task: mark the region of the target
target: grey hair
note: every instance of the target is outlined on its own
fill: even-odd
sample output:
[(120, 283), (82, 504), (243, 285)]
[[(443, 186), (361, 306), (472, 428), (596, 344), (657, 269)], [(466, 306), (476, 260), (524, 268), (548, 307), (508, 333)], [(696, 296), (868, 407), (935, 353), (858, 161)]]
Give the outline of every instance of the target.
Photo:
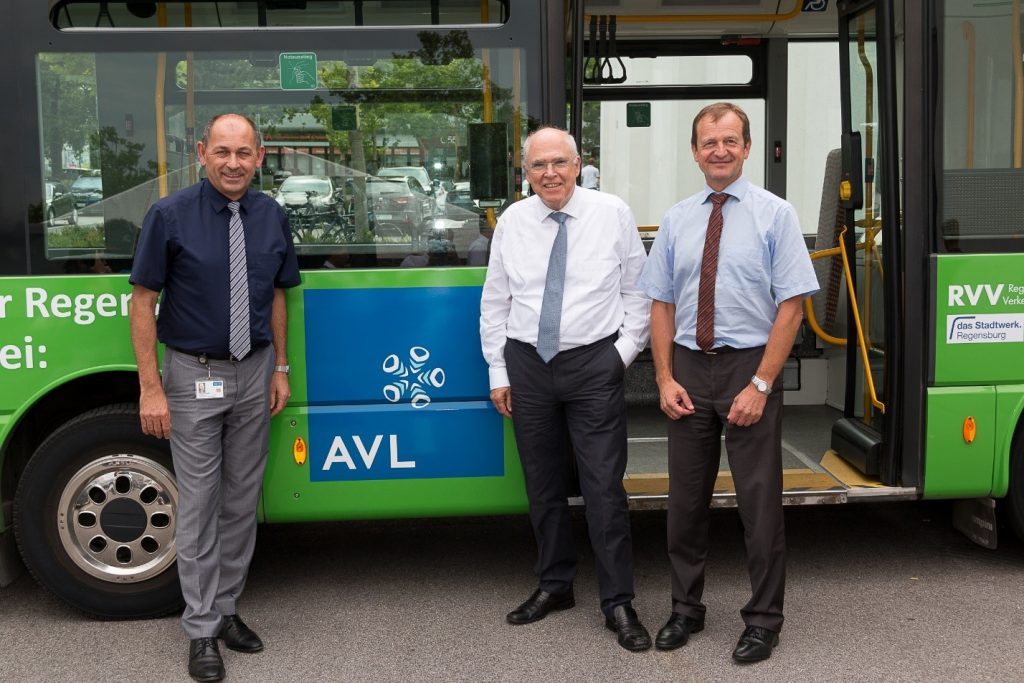
[(229, 116), (235, 116), (241, 118), (249, 125), (253, 132), (257, 148), (263, 147), (263, 139), (261, 134), (253, 120), (243, 114), (232, 112), (226, 112), (221, 114), (216, 115), (210, 119), (204, 127), (202, 136), (200, 140), (204, 145), (208, 145), (208, 140), (211, 133), (212, 129), (216, 122), (222, 118)]
[(529, 149), (532, 138), (537, 134), (546, 131), (552, 130), (561, 133), (564, 138), (572, 149), (574, 158), (579, 158), (578, 148), (575, 140), (573, 136), (569, 134), (566, 130), (556, 126), (550, 125), (546, 125), (540, 127), (533, 131), (528, 135), (523, 143), (522, 150), (522, 164), (525, 169), (527, 160)]

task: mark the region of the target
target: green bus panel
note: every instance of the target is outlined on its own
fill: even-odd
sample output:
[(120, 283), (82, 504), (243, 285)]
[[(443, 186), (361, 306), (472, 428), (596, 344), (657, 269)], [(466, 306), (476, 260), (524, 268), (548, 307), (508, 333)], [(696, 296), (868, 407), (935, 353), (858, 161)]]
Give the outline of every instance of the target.
[[(992, 492), (995, 445), (1002, 440), (999, 434), (1000, 429), (996, 417), (996, 392), (995, 387), (931, 387), (927, 393), (927, 419), (926, 464), (924, 476), (924, 496), (928, 498), (955, 498), (989, 496)], [(972, 443), (967, 443), (964, 434), (964, 422), (967, 417), (972, 417), (976, 425), (976, 436)]]
[(935, 386), (959, 385), (1007, 384), (1024, 382), (1024, 254), (960, 255), (936, 256)]
[(1024, 409), (1024, 385), (1004, 385), (996, 387), (996, 430), (997, 438), (995, 452), (995, 461), (991, 496), (1001, 497), (1006, 495), (1009, 485), (1009, 472), (1012, 441)]
[(0, 447), (4, 442), (21, 413), (48, 391), (78, 376), (100, 371), (119, 370), (136, 371), (129, 334), (128, 315), (131, 288), (125, 275), (78, 275), (26, 278), (0, 278), (0, 414), (9, 416), (9, 421), (0, 422)]

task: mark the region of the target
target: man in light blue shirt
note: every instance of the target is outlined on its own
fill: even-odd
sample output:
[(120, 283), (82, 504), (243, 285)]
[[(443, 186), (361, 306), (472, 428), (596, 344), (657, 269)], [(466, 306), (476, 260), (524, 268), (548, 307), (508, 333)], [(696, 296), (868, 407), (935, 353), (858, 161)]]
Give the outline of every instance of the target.
[(802, 299), (819, 288), (792, 205), (746, 180), (741, 171), (751, 146), (748, 116), (736, 105), (720, 103), (705, 107), (694, 119), (690, 146), (707, 183), (703, 190), (673, 206), (664, 217), (639, 284), (652, 299), (651, 340), (661, 408), (669, 418), (669, 477), (668, 551), (672, 567), (672, 614), (654, 642), (662, 650), (678, 648), (704, 626), (705, 605), (701, 602), (708, 542), (709, 506), (720, 461), (720, 442), (723, 431), (745, 536), (753, 597), (741, 611), (746, 627), (732, 655), (741, 664), (769, 658), (782, 626), (785, 577), (785, 547), (781, 491), (781, 371), (802, 321)]

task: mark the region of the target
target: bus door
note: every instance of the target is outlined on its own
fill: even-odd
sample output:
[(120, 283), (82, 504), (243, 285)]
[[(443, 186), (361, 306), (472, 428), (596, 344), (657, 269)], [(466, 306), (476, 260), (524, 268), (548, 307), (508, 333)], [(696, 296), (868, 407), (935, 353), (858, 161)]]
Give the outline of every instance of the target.
[[(900, 304), (901, 282), (897, 109), (894, 62), (898, 49), (892, 37), (892, 6), (885, 2), (840, 3), (839, 15), (842, 133), (836, 156), (839, 171), (835, 190), (836, 218), (830, 234), (819, 234), (819, 244), (828, 250), (815, 256), (823, 295), (816, 296), (817, 322), (838, 332), (820, 335), (827, 345), (843, 348), (845, 384), (842, 418), (832, 427), (832, 451), (863, 475), (890, 485), (895, 484), (897, 461), (895, 442), (900, 404), (896, 378), (901, 356)], [(836, 301), (848, 304), (835, 311)]]

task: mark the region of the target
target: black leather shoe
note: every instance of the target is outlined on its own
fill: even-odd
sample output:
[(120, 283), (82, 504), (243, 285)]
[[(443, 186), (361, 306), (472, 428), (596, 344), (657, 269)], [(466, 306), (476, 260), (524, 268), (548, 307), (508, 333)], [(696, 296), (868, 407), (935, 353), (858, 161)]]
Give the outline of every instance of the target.
[(611, 616), (606, 618), (605, 624), (608, 629), (617, 633), (617, 639), (620, 646), (627, 650), (637, 652), (649, 649), (652, 643), (649, 633), (641, 623), (635, 611), (630, 604), (626, 603), (615, 607)]
[(523, 603), (514, 610), (507, 614), (506, 619), (508, 623), (518, 625), (526, 624), (541, 620), (551, 611), (568, 609), (574, 607), (575, 603), (571, 586), (566, 592), (554, 594), (547, 592), (539, 588)]
[(685, 617), (677, 613), (673, 613), (665, 625), (659, 630), (655, 642), (655, 647), (660, 650), (672, 650), (687, 644), (690, 634), (700, 632), (704, 627), (704, 622), (688, 616)]
[(220, 681), (226, 676), (222, 658), (215, 638), (198, 638), (190, 640), (188, 671), (190, 676), (196, 681), (207, 682)]
[(778, 633), (763, 627), (748, 625), (744, 630), (732, 654), (733, 659), (739, 663), (751, 663), (766, 660), (772, 655), (772, 649), (780, 642)]
[(264, 645), (260, 638), (236, 615), (228, 615), (223, 618), (218, 638), (224, 640), (226, 647), (234, 651), (249, 653), (262, 652)]

